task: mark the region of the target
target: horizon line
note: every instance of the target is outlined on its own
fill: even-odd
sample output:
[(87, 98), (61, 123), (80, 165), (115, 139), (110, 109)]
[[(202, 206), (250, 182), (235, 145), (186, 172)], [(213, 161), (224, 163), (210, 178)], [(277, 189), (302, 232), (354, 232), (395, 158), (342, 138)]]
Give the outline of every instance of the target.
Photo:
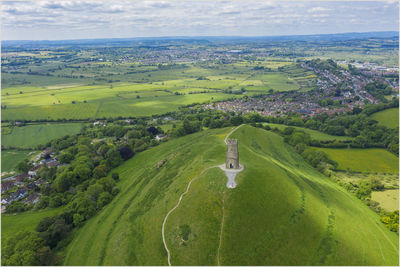
[(312, 36), (329, 35), (352, 34), (357, 34), (380, 33), (389, 33), (393, 32), (399, 35), (399, 31), (393, 30), (389, 30), (385, 31), (378, 31), (356, 32), (347, 32), (325, 33), (299, 34), (295, 34), (291, 35), (290, 34), (280, 35), (229, 35), (188, 35), (178, 36), (174, 35), (156, 36), (151, 36), (145, 37), (147, 36), (127, 37), (102, 37), (88, 38), (66, 39), (40, 39), (36, 40), (30, 39), (13, 39), (1, 40), (1, 42), (43, 42), (48, 41), (46, 42), (61, 41), (73, 41), (96, 40), (101, 40), (105, 39), (112, 40), (120, 39), (118, 40), (127, 39), (157, 39), (168, 38), (172, 39), (187, 38), (252, 38), (275, 37), (282, 37), (305, 36)]

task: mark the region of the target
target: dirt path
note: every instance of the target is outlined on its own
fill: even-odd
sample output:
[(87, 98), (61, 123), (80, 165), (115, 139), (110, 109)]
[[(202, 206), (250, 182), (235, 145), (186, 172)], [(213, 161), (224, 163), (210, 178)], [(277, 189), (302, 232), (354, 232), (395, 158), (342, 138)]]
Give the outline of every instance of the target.
[[(187, 194), (193, 181), (194, 181), (199, 177), (206, 171), (212, 168), (219, 168), (219, 164), (214, 166), (208, 167), (204, 169), (197, 175), (189, 181), (188, 185), (185, 192), (182, 193), (179, 198), (178, 202), (166, 215), (163, 222), (162, 227), (162, 237), (164, 246), (168, 256), (168, 265), (171, 266), (171, 259), (170, 252), (167, 245), (165, 237), (165, 225), (169, 216), (174, 210), (178, 208), (181, 202), (184, 195)], [(245, 124), (243, 124), (236, 127), (229, 132), (226, 136), (224, 140), (225, 144), (227, 144), (227, 141), (230, 135), (242, 126)], [(223, 227), (223, 223), (222, 221), (222, 225), (221, 227)], [(219, 255), (218, 257), (218, 262), (219, 260)], [(224, 220), (224, 216), (222, 219)], [(222, 233), (221, 231), (221, 235), (222, 237)], [(220, 243), (221, 245), (221, 241), (220, 239)], [(218, 251), (219, 253), (219, 249), (218, 247)], [(222, 228), (221, 229), (222, 232)]]
[(165, 238), (165, 225), (169, 216), (180, 204), (184, 195), (187, 194), (193, 181), (194, 181), (199, 177), (206, 171), (212, 168), (217, 168), (218, 166), (217, 164), (216, 166), (212, 166), (204, 169), (197, 175), (192, 179), (190, 181), (188, 184), (186, 191), (182, 193), (179, 199), (177, 204), (169, 211), (164, 219), (162, 226), (162, 237), (165, 249), (166, 249), (168, 256), (168, 265), (171, 266), (170, 259), (170, 252), (167, 245)]
[(224, 222), (225, 213), (224, 212), (224, 204), (225, 196), (225, 192), (223, 193), (222, 204), (222, 215), (221, 226), (219, 239), (219, 243), (217, 251), (217, 265), (220, 266), (221, 266), (220, 261), (220, 250), (222, 242), (222, 237)]
[(224, 140), (224, 143), (227, 144), (227, 141), (230, 135), (242, 126), (245, 124), (242, 124), (238, 126), (231, 130), (227, 135)]

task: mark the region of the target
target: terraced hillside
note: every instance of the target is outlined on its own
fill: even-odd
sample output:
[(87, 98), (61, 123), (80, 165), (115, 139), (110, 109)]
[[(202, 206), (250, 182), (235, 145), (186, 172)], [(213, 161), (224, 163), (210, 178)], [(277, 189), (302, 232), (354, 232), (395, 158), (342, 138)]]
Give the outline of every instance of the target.
[(231, 135), (239, 141), (240, 160), (245, 169), (236, 176), (237, 187), (233, 189), (226, 188), (227, 179), (222, 171), (215, 166), (224, 162), (225, 150), (224, 138), (231, 128), (204, 131), (167, 142), (137, 155), (117, 169), (120, 174), (119, 186), (122, 190), (110, 204), (75, 233), (75, 237), (66, 251), (65, 265), (168, 265), (167, 252), (162, 239), (162, 224), (168, 212), (177, 205), (179, 197), (186, 191), (189, 182), (194, 178), (189, 189), (176, 209), (171, 212), (165, 224), (165, 239), (172, 265), (394, 265), (398, 265), (398, 236), (384, 227), (377, 215), (361, 202), (312, 168), (274, 133), (244, 125)]

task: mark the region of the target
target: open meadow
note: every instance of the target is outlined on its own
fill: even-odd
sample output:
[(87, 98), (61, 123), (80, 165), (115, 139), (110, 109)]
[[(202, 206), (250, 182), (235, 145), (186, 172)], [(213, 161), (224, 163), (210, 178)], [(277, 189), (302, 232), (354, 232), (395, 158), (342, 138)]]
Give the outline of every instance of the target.
[(18, 163), (27, 159), (31, 158), (34, 153), (33, 151), (27, 150), (2, 150), (1, 153), (1, 171), (4, 172), (8, 172), (14, 170)]
[(7, 134), (1, 136), (2, 140), (2, 146), (7, 147), (30, 148), (34, 148), (39, 145), (44, 145), (54, 139), (62, 137), (66, 135), (70, 135), (78, 133), (82, 127), (82, 123), (48, 123), (46, 124), (32, 124), (25, 126), (13, 127), (11, 133)]
[(372, 192), (372, 194), (371, 199), (379, 203), (380, 206), (384, 209), (388, 211), (392, 211), (399, 210), (399, 190), (397, 189), (388, 189), (390, 190), (376, 191)]
[(385, 126), (389, 128), (398, 128), (399, 126), (399, 108), (392, 108), (390, 109), (386, 109), (375, 113), (371, 115), (371, 118), (377, 121), (378, 121), (379, 124)]
[[(53, 76), (66, 76), (66, 69), (57, 70), (50, 76), (42, 76), (15, 74), (6, 74), (3, 78), (2, 101), (2, 121), (27, 120), (88, 119), (116, 117), (143, 116), (164, 113), (176, 110), (183, 105), (228, 99), (234, 97), (243, 97), (244, 95), (265, 94), (271, 90), (276, 91), (305, 90), (313, 85), (316, 76), (290, 62), (280, 62), (271, 61), (262, 64), (276, 67), (265, 69), (254, 69), (255, 64), (243, 65), (227, 65), (209, 66), (181, 64), (174, 65), (165, 69), (153, 65), (121, 64), (109, 63), (76, 64), (72, 67), (71, 73), (76, 73), (77, 78), (67, 80), (63, 79), (57, 79)], [(30, 85), (18, 85), (15, 80), (25, 80)], [(278, 66), (283, 68), (278, 70)]]
[(35, 211), (28, 211), (23, 213), (15, 214), (1, 214), (1, 230), (2, 236), (1, 241), (2, 247), (6, 243), (9, 237), (14, 235), (20, 231), (34, 231), (38, 224), (43, 218), (53, 216), (61, 212), (63, 208), (54, 208), (50, 209)]
[(359, 149), (352, 148), (352, 149), (321, 148), (315, 148), (315, 149), (323, 151), (333, 160), (339, 164), (338, 167), (339, 170), (351, 170), (357, 172), (364, 172), (387, 173), (399, 173), (399, 159), (393, 154), (384, 149), (375, 148)]

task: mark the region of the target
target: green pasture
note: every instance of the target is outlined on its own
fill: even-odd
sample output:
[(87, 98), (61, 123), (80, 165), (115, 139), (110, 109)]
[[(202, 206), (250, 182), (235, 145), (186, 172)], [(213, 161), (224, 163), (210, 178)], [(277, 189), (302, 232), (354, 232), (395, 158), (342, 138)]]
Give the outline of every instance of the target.
[[(23, 74), (12, 74), (6, 73), (1, 94), (3, 107), (2, 114), (2, 121), (23, 120), (87, 119), (105, 117), (151, 115), (176, 110), (179, 106), (211, 100), (221, 100), (231, 98), (233, 94), (226, 94), (225, 90), (239, 91), (243, 88), (250, 95), (268, 92), (271, 89), (275, 91), (283, 91), (303, 89), (307, 91), (314, 76), (290, 62), (278, 61), (257, 62), (262, 65), (269, 66), (274, 66), (275, 71), (257, 70), (252, 69), (257, 65), (231, 64), (222, 65), (218, 64), (213, 67), (202, 67), (195, 64), (173, 69), (160, 70), (155, 66), (123, 63), (119, 64), (109, 62), (84, 64), (74, 64), (74, 68), (65, 67), (60, 70), (54, 66), (55, 71), (49, 76), (39, 76)], [(60, 77), (77, 74), (75, 67), (79, 67), (79, 73), (82, 77), (74, 79)], [(21, 79), (28, 84), (17, 84)], [(278, 71), (277, 67), (283, 67), (282, 71)], [(114, 111), (120, 109), (122, 113)], [(155, 102), (159, 107), (154, 106)]]
[(338, 170), (350, 170), (358, 172), (365, 172), (388, 173), (398, 173), (399, 167), (399, 159), (393, 154), (384, 149), (377, 148), (359, 149), (347, 149), (325, 148), (314, 148), (323, 151), (333, 160), (339, 163)]
[(12, 134), (2, 135), (2, 145), (6, 147), (10, 146), (13, 147), (27, 148), (31, 148), (35, 147), (40, 144), (45, 144), (50, 141), (64, 136), (78, 133), (82, 127), (82, 123), (49, 123), (47, 124), (34, 124), (25, 126), (15, 127), (11, 133)]
[(269, 74), (257, 75), (251, 78), (253, 79), (262, 81), (263, 85), (267, 87), (268, 89), (272, 89), (275, 91), (286, 91), (295, 90), (299, 89), (299, 85), (297, 83), (294, 79), (290, 78), (286, 75), (281, 73), (272, 73), (274, 74)]
[(1, 172), (10, 171), (15, 170), (16, 165), (20, 162), (31, 157), (33, 152), (32, 151), (24, 150), (2, 150), (1, 153)]
[[(236, 178), (238, 185), (235, 189), (226, 189), (227, 179), (222, 171), (215, 166), (224, 163), (226, 147), (223, 141), (230, 128), (203, 131), (167, 142), (136, 155), (115, 170), (120, 176), (119, 186), (121, 191), (112, 202), (77, 231), (67, 249), (64, 265), (167, 265), (167, 255), (162, 239), (161, 228), (165, 216), (177, 203), (180, 196), (186, 189), (189, 181), (196, 178), (177, 209), (171, 213), (166, 223), (165, 232), (166, 242), (171, 254), (171, 265), (395, 265), (399, 265), (398, 236), (386, 228), (380, 221), (380, 217), (358, 199), (312, 168), (289, 146), (283, 142), (283, 138), (271, 132), (243, 125), (231, 137), (239, 140), (239, 151), (244, 169)], [(160, 161), (166, 162), (161, 166), (157, 166)]]
[(371, 115), (371, 118), (377, 121), (378, 121), (379, 124), (385, 126), (389, 128), (398, 128), (399, 126), (399, 108), (392, 108), (390, 109), (386, 109), (375, 113)]
[(29, 211), (17, 214), (1, 214), (1, 231), (2, 235), (1, 242), (2, 246), (7, 242), (8, 238), (14, 235), (20, 231), (35, 231), (35, 228), (42, 219), (46, 217), (50, 217), (56, 215), (61, 212), (63, 208), (57, 208), (49, 209), (34, 211)]
[[(124, 116), (143, 116), (163, 113), (176, 110), (179, 106), (195, 103), (202, 103), (208, 101), (222, 100), (233, 97), (231, 94), (217, 93), (212, 92), (203, 94), (190, 94), (186, 91), (184, 95), (174, 95), (175, 90), (170, 93), (160, 90), (145, 90), (139, 91), (139, 88), (129, 87), (129, 90), (125, 88), (112, 89), (108, 88), (98, 89), (98, 95), (96, 95), (96, 90), (84, 91), (86, 92), (75, 91), (68, 93), (60, 93), (50, 97), (55, 97), (62, 102), (59, 104), (49, 104), (46, 99), (38, 100), (36, 104), (28, 105), (7, 105), (7, 109), (3, 110), (2, 115), (2, 120), (14, 120), (23, 119), (27, 120), (50, 119), (83, 119)], [(74, 105), (71, 101), (75, 101)]]
[(377, 191), (373, 191), (371, 197), (371, 199), (379, 203), (380, 206), (384, 209), (388, 211), (392, 211), (399, 210), (399, 190), (397, 189), (391, 189), (389, 190)]
[(337, 140), (342, 141), (352, 140), (353, 139), (352, 137), (344, 136), (335, 136), (331, 135), (318, 131), (302, 127), (290, 126), (285, 125), (281, 124), (265, 123), (263, 124), (268, 125), (272, 128), (277, 128), (282, 131), (286, 128), (288, 127), (292, 127), (300, 131), (302, 131), (309, 134), (311, 137), (313, 139), (321, 141)]

